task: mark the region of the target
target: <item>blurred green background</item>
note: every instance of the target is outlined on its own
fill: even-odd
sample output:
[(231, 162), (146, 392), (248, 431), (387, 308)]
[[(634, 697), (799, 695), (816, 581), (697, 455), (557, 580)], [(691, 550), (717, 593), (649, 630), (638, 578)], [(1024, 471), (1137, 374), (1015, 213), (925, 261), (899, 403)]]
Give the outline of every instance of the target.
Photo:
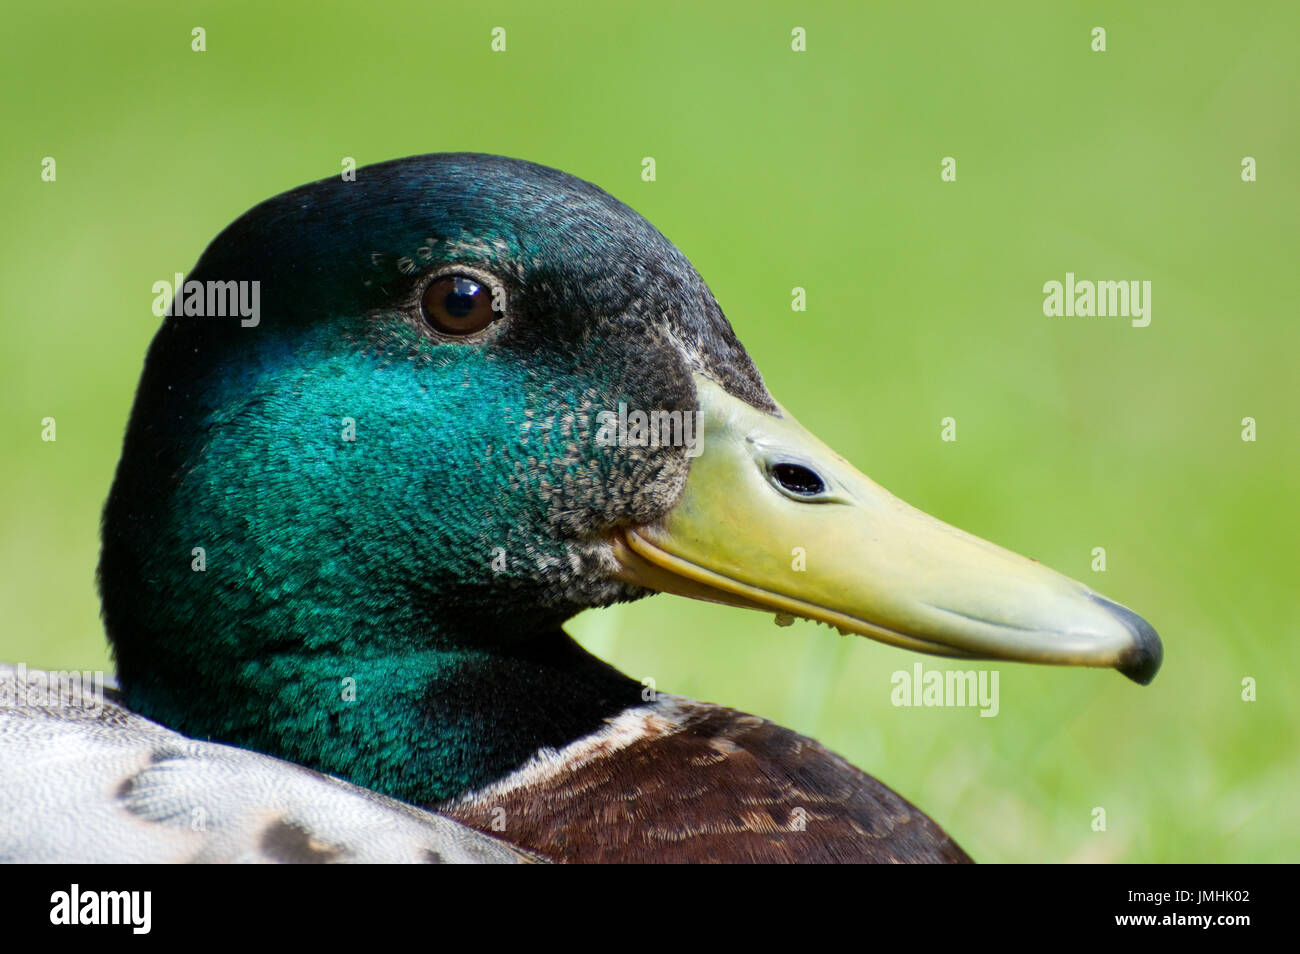
[[(0, 41), (5, 119), (0, 448), (1, 660), (55, 668), (109, 667), (93, 584), (98, 522), (145, 348), (156, 327), (151, 283), (189, 269), (216, 231), (262, 198), (360, 163), (431, 151), (492, 151), (553, 165), (597, 183), (647, 216), (698, 265), (777, 397), (814, 431), (883, 485), (932, 514), (1072, 575), (1147, 616), (1166, 640), (1165, 671), (1145, 690), (1112, 672), (1001, 665), (1001, 714), (891, 706), (890, 674), (926, 658), (803, 623), (777, 629), (770, 617), (667, 597), (581, 616), (571, 627), (597, 653), (663, 689), (750, 710), (815, 736), (921, 805), (980, 861), (1296, 861), (1300, 854), (1297, 670), (1300, 658), (1297, 384), (1297, 136), (1296, 4), (1055, 4), (627, 4), (616, 10), (564, 3), (310, 4), (279, 12), (262, 3), (16, 4)], [(1152, 281), (1152, 323), (1042, 316), (1043, 282), (1077, 277)], [(1242, 156), (1258, 159), (1258, 182), (1241, 181)], [(939, 181), (943, 156), (957, 158), (957, 182)], [(958, 442), (939, 441), (944, 416), (957, 418)], [(1241, 679), (1258, 679), (1258, 702), (1241, 702)], [(791, 287), (807, 288), (808, 311), (791, 311)], [(1107, 28), (1107, 52), (1090, 51), (1092, 27)], [(191, 52), (191, 27), (207, 29), (207, 52)], [(57, 182), (41, 182), (42, 157), (57, 158)], [(489, 50), (494, 26), (507, 28), (507, 52)], [(40, 440), (43, 417), (57, 418), (57, 443)], [(807, 29), (807, 53), (791, 51), (792, 27)], [(1089, 569), (1094, 546), (1107, 548), (1107, 572)], [(657, 159), (657, 182), (640, 180), (642, 157)], [(1258, 442), (1241, 441), (1244, 416), (1258, 420)], [(1093, 807), (1106, 808), (1108, 831), (1091, 831)]]

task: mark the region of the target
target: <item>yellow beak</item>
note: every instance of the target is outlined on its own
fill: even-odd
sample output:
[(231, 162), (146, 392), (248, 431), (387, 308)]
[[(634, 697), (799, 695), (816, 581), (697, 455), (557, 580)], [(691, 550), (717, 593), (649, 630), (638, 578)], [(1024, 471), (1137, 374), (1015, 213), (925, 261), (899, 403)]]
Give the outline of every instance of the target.
[(665, 592), (812, 619), (896, 645), (940, 655), (1115, 668), (1141, 684), (1149, 683), (1161, 665), (1162, 647), (1155, 630), (1138, 615), (1057, 572), (941, 522), (909, 506), (867, 478), (785, 413), (769, 415), (730, 395), (704, 376), (697, 375), (699, 455), (693, 459), (682, 497), (660, 523), (626, 529), (613, 541), (621, 579)]

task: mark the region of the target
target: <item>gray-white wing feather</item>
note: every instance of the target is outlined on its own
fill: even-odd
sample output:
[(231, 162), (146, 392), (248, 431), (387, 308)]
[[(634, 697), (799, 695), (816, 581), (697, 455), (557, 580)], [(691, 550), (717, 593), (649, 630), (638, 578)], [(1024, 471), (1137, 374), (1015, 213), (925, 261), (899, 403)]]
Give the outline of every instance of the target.
[(0, 666), (0, 857), (4, 862), (415, 862), (504, 863), (538, 860), (531, 855), (455, 821), (288, 762), (230, 746), (192, 740), (127, 710), (110, 690), (100, 703), (95, 692), (65, 685), (57, 696), (31, 704), (33, 686), (51, 685), (44, 673), (27, 672), (20, 684), (18, 671)]

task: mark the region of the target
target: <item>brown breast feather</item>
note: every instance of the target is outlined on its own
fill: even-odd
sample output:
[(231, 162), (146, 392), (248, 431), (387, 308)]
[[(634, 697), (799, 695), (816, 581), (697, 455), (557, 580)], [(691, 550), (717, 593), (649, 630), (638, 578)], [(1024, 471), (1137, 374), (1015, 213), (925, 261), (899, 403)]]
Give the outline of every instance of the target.
[(899, 795), (809, 738), (759, 718), (719, 706), (674, 699), (670, 719), (653, 718), (630, 740), (602, 741), (552, 770), (522, 773), (517, 777), (438, 809), (464, 822), (560, 862), (654, 862), (967, 863), (972, 860), (929, 818)]

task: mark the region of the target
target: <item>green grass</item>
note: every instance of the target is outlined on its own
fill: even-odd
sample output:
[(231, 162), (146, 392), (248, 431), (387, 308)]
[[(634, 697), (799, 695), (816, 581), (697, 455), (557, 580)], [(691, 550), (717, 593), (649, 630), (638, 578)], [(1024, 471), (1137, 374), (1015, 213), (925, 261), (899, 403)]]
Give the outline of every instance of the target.
[[(290, 15), (255, 3), (161, 4), (22, 6), (9, 13), (0, 58), (5, 94), (4, 196), (0, 467), (0, 659), (67, 669), (107, 665), (93, 585), (97, 524), (144, 350), (154, 330), (151, 283), (189, 268), (216, 231), (259, 199), (338, 170), (343, 155), (365, 162), (420, 152), (469, 149), (529, 157), (593, 180), (643, 212), (699, 266), (776, 394), (802, 421), (884, 486), (939, 517), (1077, 577), (1150, 618), (1166, 640), (1166, 670), (1145, 690), (1109, 672), (1002, 666), (1001, 715), (892, 707), (889, 676), (918, 656), (745, 612), (661, 597), (579, 618), (574, 631), (613, 662), (667, 690), (745, 708), (816, 736), (927, 809), (979, 860), (1286, 861), (1300, 849), (1300, 704), (1291, 688), (1300, 655), (1296, 312), (1298, 101), (1294, 3), (1188, 9), (1179, 4), (740, 4), (659, 3), (597, 13), (570, 4), (315, 4)], [(1041, 286), (1069, 270), (1081, 277), (1153, 281), (1152, 325), (1043, 317)], [(489, 53), (489, 29), (507, 27), (508, 52)], [(791, 26), (808, 28), (808, 53), (789, 51)], [(939, 441), (939, 419), (957, 417), (959, 442)], [(1109, 51), (1090, 53), (1088, 31), (1106, 26)], [(1260, 181), (1240, 182), (1240, 159), (1256, 156)], [(958, 182), (939, 182), (939, 160), (957, 157)], [(208, 53), (189, 51), (192, 26), (207, 27)], [(790, 312), (792, 286), (808, 288), (809, 311)], [(57, 157), (58, 182), (41, 183), (39, 161)], [(1107, 547), (1108, 572), (1090, 572), (1092, 547)], [(1239, 440), (1242, 417), (1257, 418), (1259, 441)], [(39, 440), (44, 416), (58, 419), (58, 442)], [(1241, 679), (1258, 679), (1258, 702), (1241, 702)], [(640, 160), (656, 157), (658, 181), (640, 181)], [(1107, 810), (1107, 832), (1089, 827), (1096, 806)]]

